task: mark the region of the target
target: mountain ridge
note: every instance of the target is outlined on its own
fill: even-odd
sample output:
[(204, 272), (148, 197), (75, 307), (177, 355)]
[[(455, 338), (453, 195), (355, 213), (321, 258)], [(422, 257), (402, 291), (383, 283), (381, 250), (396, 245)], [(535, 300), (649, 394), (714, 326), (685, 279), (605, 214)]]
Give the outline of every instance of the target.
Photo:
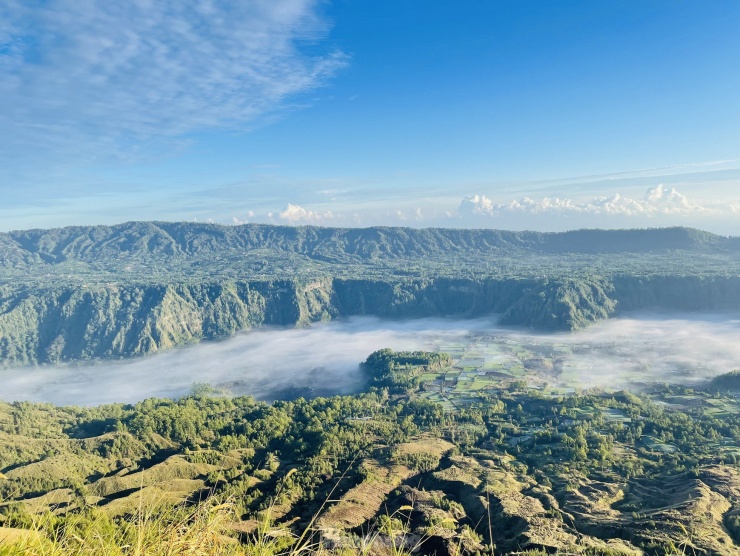
[(500, 316), (502, 323), (549, 331), (579, 329), (623, 311), (655, 308), (686, 310), (740, 310), (740, 240), (687, 228), (632, 230), (587, 230), (553, 233), (453, 229), (292, 227), (257, 224), (234, 226), (190, 223), (134, 222), (113, 226), (87, 226), (0, 233), (0, 366), (55, 363), (60, 361), (137, 356), (209, 339), (226, 338), (237, 332), (265, 325), (296, 326), (347, 316), (369, 315), (391, 318)]
[(241, 249), (276, 248), (304, 254), (319, 255), (327, 248), (338, 249), (348, 256), (371, 258), (380, 256), (427, 255), (436, 250), (454, 248), (488, 252), (500, 249), (529, 250), (544, 253), (573, 252), (596, 253), (623, 252), (644, 252), (667, 249), (740, 252), (740, 237), (722, 236), (686, 227), (605, 230), (585, 229), (562, 232), (513, 231), (488, 229), (426, 228), (390, 227), (344, 228), (309, 226), (285, 226), (266, 224), (248, 224), (233, 226), (215, 224), (155, 221), (151, 222), (128, 222), (112, 226), (73, 226), (62, 228), (24, 230), (0, 233), (0, 254), (7, 256), (8, 250), (16, 249), (39, 255), (43, 262), (51, 263), (72, 258), (86, 261), (88, 257), (116, 253), (149, 251), (158, 255), (195, 255), (206, 249)]

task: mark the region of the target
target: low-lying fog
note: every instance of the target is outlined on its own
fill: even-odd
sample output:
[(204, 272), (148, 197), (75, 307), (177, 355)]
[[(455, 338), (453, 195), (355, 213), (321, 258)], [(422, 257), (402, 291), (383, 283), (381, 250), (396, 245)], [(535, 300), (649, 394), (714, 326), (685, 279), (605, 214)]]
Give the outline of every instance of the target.
[(362, 389), (365, 383), (358, 366), (373, 351), (386, 347), (397, 349), (419, 349), (432, 339), (440, 337), (460, 338), (482, 328), (491, 326), (491, 320), (458, 321), (439, 319), (422, 319), (410, 321), (385, 321), (369, 317), (323, 323), (300, 329), (259, 329), (219, 342), (205, 342), (196, 346), (172, 350), (157, 355), (125, 361), (1, 371), (0, 399), (43, 401), (59, 404), (91, 405), (103, 403), (136, 401), (149, 397), (178, 397), (189, 393), (194, 383), (205, 383), (227, 387), (233, 393), (250, 395), (267, 401), (284, 397), (354, 393)]
[(678, 314), (633, 313), (626, 317), (608, 320), (573, 334), (564, 334), (537, 338), (541, 343), (566, 344), (572, 349), (570, 362), (558, 380), (562, 386), (586, 388), (590, 387), (627, 388), (639, 389), (642, 385), (659, 382), (678, 383), (691, 386), (706, 382), (711, 377), (740, 368), (740, 316), (725, 314)]
[(212, 342), (127, 361), (37, 368), (25, 368), (0, 371), (0, 398), (8, 401), (25, 400), (84, 405), (117, 402), (133, 402), (149, 397), (175, 397), (189, 394), (194, 383), (206, 383), (224, 387), (236, 394), (248, 394), (264, 400), (303, 396), (351, 393), (362, 389), (364, 382), (358, 366), (372, 351), (386, 347), (397, 349), (424, 349), (438, 343), (465, 342), (482, 335), (526, 343), (568, 345), (572, 351), (567, 368), (561, 379), (564, 386), (623, 386), (655, 381), (691, 382), (740, 368), (740, 320), (728, 316), (706, 315), (681, 318), (642, 314), (607, 321), (574, 334), (547, 335), (523, 333), (519, 330), (497, 327), (492, 319), (467, 320), (421, 319), (410, 321), (385, 321), (370, 317), (356, 318), (319, 324), (303, 329), (264, 329), (242, 334), (221, 342)]

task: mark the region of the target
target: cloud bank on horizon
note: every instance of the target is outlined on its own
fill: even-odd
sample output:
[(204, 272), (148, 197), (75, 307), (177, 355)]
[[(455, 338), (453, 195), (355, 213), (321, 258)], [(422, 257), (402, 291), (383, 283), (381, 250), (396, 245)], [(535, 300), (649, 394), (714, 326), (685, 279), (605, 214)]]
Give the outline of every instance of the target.
[[(383, 225), (421, 227), (430, 226), (457, 227), (477, 227), (550, 231), (589, 227), (636, 227), (691, 226), (732, 234), (733, 219), (740, 213), (740, 204), (728, 203), (703, 203), (695, 201), (672, 187), (659, 184), (647, 189), (640, 198), (615, 193), (609, 196), (598, 196), (580, 200), (554, 196), (535, 197), (528, 196), (496, 202), (483, 194), (466, 195), (456, 207), (452, 198), (444, 201), (448, 203), (422, 207), (409, 205), (391, 210), (373, 210), (345, 212), (341, 207), (334, 210), (314, 209), (291, 203), (281, 211), (256, 212), (251, 210), (243, 217), (234, 216), (231, 220), (234, 224), (255, 223), (268, 223), (294, 225), (361, 226)], [(727, 230), (718, 229), (717, 223), (727, 222)]]
[(566, 199), (545, 197), (537, 200), (527, 197), (502, 204), (495, 204), (483, 195), (466, 196), (461, 202), (460, 210), (463, 215), (493, 217), (507, 213), (529, 213), (533, 214), (546, 213), (562, 214), (567, 213), (575, 214), (584, 213), (600, 215), (641, 216), (666, 215), (681, 215), (706, 214), (712, 210), (692, 202), (674, 188), (669, 189), (660, 184), (646, 192), (644, 199), (640, 200), (624, 197), (617, 193), (610, 197), (597, 197), (585, 202), (578, 202), (571, 199)]

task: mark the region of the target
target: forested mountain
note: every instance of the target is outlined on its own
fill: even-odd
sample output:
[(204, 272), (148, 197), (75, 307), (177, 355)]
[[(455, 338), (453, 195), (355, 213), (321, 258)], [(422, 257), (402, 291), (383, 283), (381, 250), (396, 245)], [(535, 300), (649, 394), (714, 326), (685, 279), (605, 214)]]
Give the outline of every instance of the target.
[(298, 227), (251, 224), (236, 226), (223, 226), (211, 224), (155, 222), (130, 222), (115, 226), (68, 227), (59, 229), (18, 231), (0, 234), (0, 260), (6, 268), (16, 267), (29, 268), (66, 262), (74, 262), (114, 267), (124, 259), (147, 261), (166, 267), (178, 260), (208, 260), (219, 256), (250, 255), (255, 250), (300, 255), (321, 262), (361, 262), (424, 257), (448, 257), (452, 255), (576, 254), (639, 253), (673, 250), (711, 254), (740, 254), (740, 238), (728, 238), (688, 228), (633, 230), (582, 230), (558, 233), (522, 232), (480, 229), (346, 228)]
[(684, 228), (637, 230), (584, 230), (562, 233), (515, 232), (483, 230), (384, 228), (344, 229), (258, 225), (231, 226), (159, 222), (0, 233), (0, 365), (17, 365), (145, 354), (206, 339), (224, 337), (258, 325), (298, 325), (345, 316), (372, 315), (395, 318), (500, 315), (502, 323), (547, 330), (573, 330), (627, 309), (719, 310), (740, 308), (740, 240)]

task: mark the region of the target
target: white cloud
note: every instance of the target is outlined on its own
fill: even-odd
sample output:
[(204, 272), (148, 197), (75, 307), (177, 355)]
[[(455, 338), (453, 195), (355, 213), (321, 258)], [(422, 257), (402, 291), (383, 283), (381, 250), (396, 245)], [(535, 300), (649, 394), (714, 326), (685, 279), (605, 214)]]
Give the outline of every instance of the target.
[(460, 213), (478, 216), (492, 216), (494, 212), (494, 204), (490, 199), (483, 195), (479, 196), (477, 194), (473, 196), (466, 196), (462, 201), (460, 207)]
[(105, 0), (52, 0), (40, 3), (21, 0), (4, 0), (0, 9), (0, 105), (14, 108), (0, 111), (0, 153), (21, 152), (30, 145), (36, 157), (43, 146), (55, 154), (75, 148), (75, 155), (109, 156), (117, 150), (126, 156), (143, 148), (141, 141), (168, 140), (191, 132), (216, 128), (241, 129), (261, 116), (283, 107), (293, 95), (316, 88), (347, 61), (340, 51), (307, 56), (300, 45), (318, 40), (326, 31), (326, 25), (317, 15), (317, 0), (130, 0), (122, 3)]
[(334, 218), (334, 215), (329, 211), (323, 212), (319, 212), (308, 210), (298, 205), (290, 204), (284, 210), (279, 213), (279, 218), (291, 224), (317, 224)]
[(689, 202), (686, 196), (682, 195), (674, 188), (667, 189), (661, 183), (659, 185), (649, 190), (646, 195), (646, 201), (652, 205), (667, 210), (692, 211), (703, 208)]
[(241, 218), (237, 216), (232, 216), (232, 223), (235, 225), (241, 225), (249, 223), (255, 216), (254, 211), (249, 210), (251, 211), (247, 211), (245, 218)]
[(494, 217), (520, 213), (565, 215), (572, 214), (595, 215), (636, 216), (681, 215), (695, 215), (710, 212), (711, 209), (690, 202), (688, 198), (672, 188), (667, 190), (662, 184), (647, 190), (644, 200), (638, 200), (615, 194), (609, 197), (597, 197), (587, 201), (580, 202), (570, 199), (563, 199), (556, 197), (546, 197), (539, 199), (527, 197), (503, 203), (495, 203), (485, 196), (481, 195), (468, 196), (463, 199), (460, 206), (460, 212), (463, 216)]

